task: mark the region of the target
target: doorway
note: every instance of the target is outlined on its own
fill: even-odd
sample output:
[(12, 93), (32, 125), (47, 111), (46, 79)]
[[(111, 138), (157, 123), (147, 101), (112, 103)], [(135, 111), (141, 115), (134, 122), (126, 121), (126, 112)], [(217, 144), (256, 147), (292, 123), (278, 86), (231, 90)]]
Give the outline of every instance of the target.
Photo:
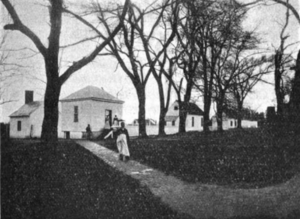
[(65, 132), (65, 137), (66, 139), (70, 139), (70, 132), (68, 131)]
[(105, 110), (105, 124), (109, 123), (110, 127), (112, 124), (112, 110)]

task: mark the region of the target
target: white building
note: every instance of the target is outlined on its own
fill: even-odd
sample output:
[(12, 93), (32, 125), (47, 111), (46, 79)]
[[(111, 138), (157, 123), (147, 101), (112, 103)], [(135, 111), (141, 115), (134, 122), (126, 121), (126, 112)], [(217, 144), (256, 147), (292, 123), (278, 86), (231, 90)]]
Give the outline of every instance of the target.
[[(203, 111), (194, 103), (190, 103), (182, 109), (187, 111), (186, 126), (186, 131), (202, 131), (203, 129)], [(166, 127), (179, 127), (179, 105), (178, 101), (175, 101), (169, 108), (165, 118), (166, 123)]]
[[(33, 91), (25, 91), (25, 104), (18, 109), (17, 111), (13, 112), (10, 116), (10, 137), (13, 138), (40, 138), (41, 136), (43, 119), (44, 117), (44, 105), (43, 101), (33, 101)], [(58, 136), (62, 138), (62, 134), (59, 128), (61, 126), (58, 126)]]
[(88, 86), (72, 94), (61, 100), (62, 118), (62, 126), (61, 128), (64, 133), (64, 138), (82, 138), (86, 130), (87, 125), (90, 124), (93, 133), (93, 137), (96, 137), (101, 134), (104, 129), (105, 125), (111, 125), (115, 116), (120, 119), (122, 116), (123, 105), (124, 101), (122, 101), (111, 95), (102, 89), (92, 86)]
[[(232, 118), (228, 116), (224, 113), (223, 113), (222, 117), (222, 122), (223, 130), (234, 129), (232, 128), (237, 128), (238, 124), (238, 120), (236, 118)], [(242, 128), (256, 128), (258, 127), (258, 123), (257, 121), (243, 120), (241, 122)], [(217, 120), (217, 116), (216, 115), (211, 118), (212, 122), (212, 130), (217, 130), (218, 128)]]
[(42, 126), (44, 110), (43, 106), (43, 102), (39, 101), (35, 101), (33, 102), (27, 103), (10, 115), (10, 137), (13, 138), (29, 138), (40, 137), (41, 135)]

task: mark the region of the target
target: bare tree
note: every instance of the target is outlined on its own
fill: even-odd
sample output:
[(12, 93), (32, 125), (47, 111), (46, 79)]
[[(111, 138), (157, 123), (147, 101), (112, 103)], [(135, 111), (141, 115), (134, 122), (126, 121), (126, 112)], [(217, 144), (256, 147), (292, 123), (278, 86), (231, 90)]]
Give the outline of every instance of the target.
[[(290, 109), (289, 110), (291, 115), (291, 121), (298, 123), (300, 123), (299, 108), (300, 110), (300, 49), (296, 58), (296, 64), (290, 69), (295, 71), (290, 98), (289, 104), (288, 104)], [(283, 6), (290, 10), (298, 22), (299, 23), (298, 27), (299, 29), (300, 21), (300, 17), (299, 10), (297, 10), (296, 6), (295, 6), (287, 0), (258, 0), (250, 3), (250, 5), (262, 3), (274, 2)], [(285, 36), (283, 35), (284, 31), (284, 27), (281, 36), (281, 40), (285, 40)], [(280, 53), (279, 53), (276, 58), (278, 58), (278, 62), (280, 59)], [(277, 84), (279, 80), (280, 82), (280, 78), (277, 78)], [(248, 3), (243, 6), (248, 7)], [(279, 93), (279, 98), (281, 98), (281, 96)]]
[(12, 85), (16, 83), (21, 79), (32, 81), (44, 84), (46, 83), (36, 72), (32, 71), (33, 67), (23, 63), (22, 62), (23, 56), (22, 58), (18, 57), (16, 53), (27, 52), (25, 53), (32, 52), (24, 58), (28, 60), (28, 57), (32, 57), (37, 53), (29, 48), (25, 47), (14, 49), (10, 49), (6, 42), (9, 37), (8, 32), (4, 33), (0, 43), (0, 101), (0, 105), (18, 101), (18, 100), (14, 98), (12, 93), (9, 91)]
[[(175, 49), (177, 50), (176, 53), (178, 58), (175, 58), (177, 67), (182, 71), (183, 77), (180, 81), (177, 91), (179, 107), (179, 133), (187, 132), (185, 126), (186, 122), (187, 112), (186, 108), (189, 104), (191, 97), (192, 91), (194, 87), (194, 81), (196, 74), (197, 69), (200, 62), (200, 58), (198, 54), (198, 49), (196, 44), (197, 30), (197, 22), (195, 22), (196, 12), (194, 9), (193, 1), (183, 1), (181, 5), (179, 14), (178, 23), (178, 27), (176, 32), (176, 36), (177, 44)], [(184, 97), (179, 98), (181, 94)], [(185, 83), (182, 83), (184, 79)]]
[(285, 19), (285, 22), (282, 28), (280, 35), (280, 44), (278, 48), (275, 52), (274, 61), (274, 71), (275, 91), (277, 103), (277, 115), (279, 118), (279, 120), (281, 120), (283, 115), (284, 107), (284, 99), (287, 94), (287, 89), (286, 88), (287, 82), (285, 81), (289, 80), (288, 73), (291, 66), (291, 64), (293, 60), (291, 53), (287, 54), (286, 49), (290, 46), (295, 44), (292, 44), (286, 45), (286, 39), (290, 36), (285, 33), (286, 31), (287, 25), (288, 27), (290, 17), (289, 8), (287, 8)]
[(270, 72), (269, 70), (270, 64), (263, 65), (267, 62), (265, 56), (258, 58), (248, 57), (243, 58), (237, 63), (236, 70), (237, 73), (233, 80), (232, 86), (230, 88), (230, 93), (232, 93), (235, 99), (237, 107), (238, 128), (242, 128), (241, 121), (243, 116), (244, 102), (249, 93), (251, 93), (255, 85), (259, 82), (263, 82), (262, 77), (266, 74)]
[[(76, 61), (61, 75), (59, 75), (59, 62), (60, 40), (62, 21), (62, 17), (64, 10), (64, 4), (63, 0), (49, 0), (49, 6), (50, 28), (48, 39), (48, 46), (44, 45), (38, 35), (31, 30), (20, 18), (17, 12), (9, 0), (1, 0), (1, 1), (11, 17), (13, 22), (4, 26), (4, 29), (8, 30), (19, 31), (31, 40), (41, 54), (44, 60), (47, 81), (44, 102), (44, 118), (42, 128), (42, 139), (46, 141), (57, 141), (58, 109), (58, 104), (61, 87), (73, 73), (77, 71), (95, 59), (100, 51), (108, 44), (121, 28), (122, 24), (120, 23), (115, 27), (114, 31), (110, 32), (109, 36), (104, 39), (96, 48), (80, 60)], [(125, 17), (130, 0), (126, 0), (121, 17)]]
[(195, 85), (199, 91), (203, 94), (204, 112), (204, 130), (205, 132), (209, 131), (210, 111), (212, 101), (213, 89), (213, 85), (215, 78), (217, 70), (218, 64), (218, 60), (220, 60), (222, 53), (225, 48), (231, 34), (226, 29), (229, 24), (228, 22), (229, 14), (224, 7), (221, 2), (213, 1), (202, 1), (199, 3), (194, 5), (193, 9), (196, 11), (196, 15), (194, 19), (197, 23), (198, 28), (196, 41), (199, 49), (199, 55), (201, 58), (201, 62), (197, 70), (197, 76), (195, 81)]
[[(236, 81), (236, 77), (238, 77), (241, 73), (239, 67), (241, 60), (242, 53), (255, 47), (256, 40), (251, 33), (247, 32), (241, 32), (239, 31), (234, 33), (233, 38), (230, 39), (230, 42), (220, 58), (218, 60), (218, 64), (217, 69), (214, 80), (214, 90), (215, 94), (214, 98), (216, 102), (217, 106), (217, 114), (218, 130), (221, 131), (223, 130), (222, 123), (224, 104), (225, 99), (226, 95), (231, 87), (235, 85)], [(265, 60), (261, 60), (262, 62)]]
[(7, 87), (7, 84), (6, 84), (11, 77), (15, 74), (16, 67), (14, 64), (8, 63), (9, 54), (10, 53), (5, 51), (4, 47), (6, 36), (7, 35), (4, 35), (0, 43), (0, 105), (2, 105), (14, 101), (11, 99), (6, 99), (4, 96), (5, 87)]
[[(138, 119), (139, 121), (139, 134), (142, 138), (147, 136), (146, 129), (146, 111), (145, 107), (146, 97), (145, 88), (151, 74), (151, 70), (148, 66), (148, 64), (145, 60), (145, 56), (140, 55), (144, 53), (141, 40), (138, 33), (138, 27), (137, 22), (140, 22), (143, 16), (148, 13), (146, 7), (145, 11), (137, 16), (137, 7), (130, 4), (130, 8), (126, 17), (122, 17), (117, 14), (121, 26), (121, 30), (118, 34), (117, 37), (110, 42), (106, 52), (106, 53), (102, 55), (110, 55), (114, 56), (117, 60), (119, 65), (130, 79), (135, 88), (138, 99), (139, 105)], [(94, 6), (97, 13), (99, 13), (99, 18), (100, 22), (104, 24), (105, 30), (110, 34), (111, 32), (109, 24), (106, 17), (103, 9), (99, 4)], [(110, 16), (117, 16), (112, 11)]]
[[(159, 94), (160, 105), (159, 126), (159, 135), (165, 135), (165, 116), (167, 112), (169, 104), (171, 87), (171, 83), (169, 81), (168, 86), (167, 97), (165, 97), (163, 82), (164, 79), (163, 74), (166, 63), (166, 54), (168, 50), (169, 45), (173, 40), (176, 34), (178, 14), (178, 1), (171, 0), (163, 1), (163, 4), (157, 6), (152, 9), (153, 13), (149, 14), (151, 19), (154, 20), (153, 24), (147, 24), (146, 19), (147, 12), (142, 10), (136, 6), (134, 8), (134, 24), (136, 28), (138, 35), (141, 39), (143, 47), (144, 52), (148, 63), (148, 66), (157, 83)], [(158, 65), (159, 59), (161, 61)], [(155, 19), (152, 18), (156, 15)], [(167, 20), (171, 21), (170, 24)], [(159, 37), (160, 34), (163, 37)], [(151, 25), (151, 28), (148, 26)]]
[[(139, 122), (139, 135), (143, 137), (147, 136), (145, 119), (146, 111), (145, 107), (146, 97), (145, 88), (149, 78), (152, 74), (157, 82), (160, 99), (160, 111), (159, 132), (160, 136), (164, 134), (164, 118), (169, 102), (169, 98), (165, 101), (163, 82), (163, 75), (162, 70), (163, 66), (159, 63), (160, 57), (164, 54), (175, 35), (174, 31), (168, 29), (163, 30), (160, 26), (166, 16), (174, 16), (172, 11), (176, 10), (176, 1), (168, 0), (159, 5), (154, 3), (143, 9), (137, 5), (131, 4), (128, 14), (123, 21), (120, 17), (120, 22), (122, 22), (122, 30), (118, 35), (118, 39), (113, 39), (109, 46), (105, 55), (113, 55), (117, 60), (120, 66), (131, 80), (136, 90), (139, 103), (139, 114), (138, 118)], [(104, 15), (101, 6), (95, 4), (94, 8), (97, 8), (101, 15), (100, 18), (101, 22), (105, 25), (107, 32), (110, 32), (110, 28)], [(164, 37), (160, 39), (160, 31), (165, 31)], [(110, 16), (114, 16), (113, 12)]]
[(208, 131), (209, 113), (210, 112), (212, 97), (217, 103), (217, 108), (218, 126), (221, 131), (222, 128), (222, 114), (224, 101), (227, 93), (237, 73), (233, 67), (234, 67), (240, 58), (241, 53), (251, 44), (254, 39), (250, 32), (246, 32), (242, 30), (241, 23), (245, 16), (246, 9), (233, 1), (227, 1), (223, 2), (215, 1), (200, 1), (192, 7), (196, 12), (195, 20), (197, 23), (197, 45), (201, 59), (201, 63), (197, 70), (197, 77), (195, 81), (195, 86), (203, 93), (204, 111), (204, 131)]

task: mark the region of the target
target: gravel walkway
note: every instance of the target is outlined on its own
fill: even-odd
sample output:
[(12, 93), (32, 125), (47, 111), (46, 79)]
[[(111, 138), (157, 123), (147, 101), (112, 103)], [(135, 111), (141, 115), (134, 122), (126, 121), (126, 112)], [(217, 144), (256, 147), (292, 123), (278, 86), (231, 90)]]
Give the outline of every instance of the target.
[(119, 161), (117, 153), (95, 143), (84, 140), (78, 140), (77, 143), (93, 153), (110, 165), (132, 177), (139, 180), (142, 184), (147, 186), (152, 191), (154, 195), (159, 196), (161, 200), (177, 211), (181, 213), (187, 214), (195, 218), (204, 219), (226, 219), (237, 216), (246, 217), (252, 217), (258, 215), (263, 215), (278, 218), (285, 218), (289, 215), (299, 214), (300, 219), (300, 175), (297, 175), (287, 182), (283, 184), (257, 189), (231, 189), (220, 186), (201, 184), (190, 184), (182, 181), (172, 176), (168, 175), (132, 160), (126, 163)]

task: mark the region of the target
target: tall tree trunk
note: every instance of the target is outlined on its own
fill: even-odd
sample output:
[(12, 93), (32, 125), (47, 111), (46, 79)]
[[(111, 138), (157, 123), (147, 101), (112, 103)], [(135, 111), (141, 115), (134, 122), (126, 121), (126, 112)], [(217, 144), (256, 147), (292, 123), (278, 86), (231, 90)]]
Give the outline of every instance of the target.
[(44, 118), (42, 126), (42, 131), (41, 136), (42, 140), (46, 141), (47, 142), (52, 142), (57, 141), (58, 135), (58, 131), (57, 126), (58, 128), (59, 113), (58, 106), (59, 100), (60, 88), (59, 84), (53, 83), (52, 84), (48, 83), (47, 84), (47, 85), (44, 98)]
[[(186, 119), (187, 115), (186, 111), (182, 109), (182, 106), (181, 107), (180, 105), (179, 116), (179, 128), (178, 132), (181, 133), (185, 133), (186, 131)], [(181, 105), (185, 104), (183, 103), (181, 103)]]
[(162, 136), (166, 135), (165, 130), (165, 117), (167, 112), (164, 107), (162, 108), (161, 106), (160, 108), (159, 122), (158, 126), (159, 130), (158, 131), (158, 135)]
[(145, 91), (145, 86), (141, 84), (140, 84), (136, 86), (136, 90), (138, 98), (139, 104), (138, 120), (139, 122), (139, 136), (142, 137), (147, 137), (146, 126), (146, 113), (145, 104), (146, 100)]
[(242, 129), (242, 114), (243, 102), (241, 101), (237, 101), (238, 103), (238, 123), (237, 127), (238, 129)]
[(281, 67), (282, 54), (278, 51), (277, 51), (275, 55), (275, 72), (274, 76), (275, 82), (275, 91), (277, 103), (277, 114), (280, 120), (282, 119), (283, 109), (283, 103), (284, 96), (282, 92), (281, 81), (282, 81), (282, 77), (280, 69)]
[(296, 62), (295, 73), (294, 81), (293, 83), (291, 95), (289, 104), (290, 108), (290, 122), (294, 123), (295, 125), (295, 129), (297, 133), (300, 133), (300, 109), (300, 51), (299, 49)]
[(218, 100), (217, 103), (217, 119), (218, 131), (221, 131), (222, 133), (223, 129), (223, 102), (222, 100)]
[(203, 130), (204, 132), (208, 132), (210, 131), (209, 128), (209, 123), (210, 119), (209, 116), (209, 112), (208, 110), (204, 110), (203, 121)]
[(209, 132), (209, 124), (210, 118), (209, 118), (211, 103), (211, 94), (210, 96), (208, 92), (212, 92), (211, 91), (205, 90), (204, 95), (204, 115), (203, 117), (204, 121), (203, 128), (204, 132)]
[(223, 131), (223, 122), (222, 113), (222, 109), (221, 111), (218, 107), (217, 112), (217, 126), (218, 126), (217, 130), (219, 131)]
[[(51, 28), (50, 33), (48, 38), (49, 42), (47, 53), (44, 55), (46, 71), (47, 81), (46, 89), (44, 99), (44, 118), (42, 126), (42, 132), (41, 136), (44, 141), (50, 142), (57, 141), (58, 135), (57, 130), (58, 126), (59, 112), (58, 106), (59, 102), (59, 98), (61, 89), (61, 85), (59, 79), (59, 69), (58, 65), (59, 61), (59, 50), (61, 29), (62, 19), (62, 8), (63, 2), (62, 0), (54, 1), (50, 1), (52, 6), (50, 9), (50, 18)], [(52, 144), (53, 146), (56, 144)]]
[[(212, 99), (212, 89), (214, 74), (212, 73), (209, 74), (211, 75), (207, 75), (208, 73), (205, 66), (204, 83), (204, 132), (209, 132), (209, 129), (210, 117), (209, 117), (211, 105)], [(204, 63), (206, 67), (206, 62), (204, 62)]]
[(167, 111), (167, 107), (165, 107), (165, 102), (163, 86), (162, 82), (160, 77), (155, 77), (155, 78), (157, 82), (159, 94), (160, 106), (159, 122), (158, 126), (159, 130), (158, 131), (158, 135), (162, 136), (166, 134), (165, 131), (165, 118)]
[(179, 111), (179, 133), (183, 133), (186, 132), (186, 125), (187, 111), (187, 107), (188, 107), (191, 95), (191, 91), (192, 91), (193, 84), (192, 80), (189, 80), (187, 83), (185, 96), (184, 97), (184, 101), (180, 104)]
[(57, 141), (58, 135), (57, 130), (58, 126), (59, 114), (58, 103), (59, 105), (59, 99), (61, 88), (59, 81), (58, 73), (58, 69), (57, 65), (53, 64), (50, 62), (46, 64), (47, 82), (47, 84), (44, 97), (44, 118), (42, 126), (42, 131), (41, 136), (42, 140), (48, 142), (52, 142)]

